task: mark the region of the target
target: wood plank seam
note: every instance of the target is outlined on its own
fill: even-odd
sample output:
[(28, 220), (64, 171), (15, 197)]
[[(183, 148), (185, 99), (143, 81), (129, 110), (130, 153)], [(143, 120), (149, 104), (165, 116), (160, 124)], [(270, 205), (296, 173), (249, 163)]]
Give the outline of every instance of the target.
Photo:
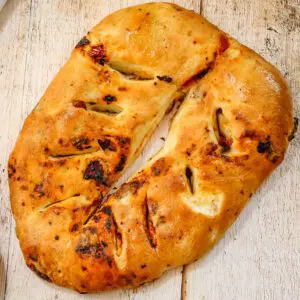
[(187, 291), (186, 293), (187, 281), (187, 267), (185, 264), (182, 268), (182, 273), (181, 271), (182, 276), (181, 289), (181, 300), (186, 300), (187, 298), (186, 299)]
[[(187, 287), (187, 265), (183, 265), (182, 268), (182, 273), (181, 271), (182, 276), (181, 287), (181, 300), (185, 300), (188, 298), (186, 297), (187, 293), (186, 289)], [(203, 9), (203, 0), (200, 0), (199, 14), (202, 15)]]

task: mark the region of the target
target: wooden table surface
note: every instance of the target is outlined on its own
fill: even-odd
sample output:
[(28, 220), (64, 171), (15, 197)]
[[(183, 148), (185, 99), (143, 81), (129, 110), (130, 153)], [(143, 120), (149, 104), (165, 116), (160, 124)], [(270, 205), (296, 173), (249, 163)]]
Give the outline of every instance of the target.
[[(204, 259), (185, 267), (181, 267), (169, 272), (161, 279), (142, 288), (134, 290), (120, 291), (89, 296), (77, 294), (44, 282), (38, 278), (25, 266), (15, 233), (15, 227), (10, 208), (7, 180), (7, 158), (14, 144), (25, 117), (34, 107), (52, 78), (67, 59), (71, 50), (78, 40), (98, 21), (111, 12), (124, 7), (148, 1), (128, 0), (9, 0), (0, 13), (0, 93), (1, 97), (0, 120), (0, 293), (0, 299), (13, 300), (17, 299), (44, 300), (61, 299), (65, 300), (76, 299), (175, 299), (224, 299), (277, 299), (300, 299), (300, 220), (299, 210), (300, 174), (300, 133), (291, 144), (285, 160), (253, 198), (239, 218), (215, 248)], [(300, 116), (300, 0), (178, 0), (171, 1), (200, 13), (227, 32), (262, 55), (281, 70), (289, 84), (294, 100), (295, 114)], [(149, 146), (137, 164), (141, 164), (155, 147)], [(163, 131), (166, 135), (166, 125), (156, 137)]]

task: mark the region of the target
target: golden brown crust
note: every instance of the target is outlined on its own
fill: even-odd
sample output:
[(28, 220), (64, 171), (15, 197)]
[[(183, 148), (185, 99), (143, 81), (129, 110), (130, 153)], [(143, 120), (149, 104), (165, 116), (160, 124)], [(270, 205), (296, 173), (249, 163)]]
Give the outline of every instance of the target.
[[(171, 4), (158, 3), (136, 6), (119, 11), (106, 18), (78, 43), (69, 60), (53, 81), (37, 106), (27, 119), (9, 161), (9, 171), (12, 209), (16, 220), (18, 237), (28, 266), (42, 278), (82, 292), (93, 292), (112, 288), (137, 286), (155, 279), (169, 268), (188, 263), (198, 258), (211, 248), (235, 219), (260, 184), (283, 159), (293, 130), (292, 106), (290, 96), (285, 83), (276, 69), (251, 50), (241, 45), (195, 13)], [(114, 194), (104, 201), (110, 187), (137, 156), (150, 135), (174, 101), (180, 95), (185, 95), (185, 99), (173, 122), (164, 148)]]

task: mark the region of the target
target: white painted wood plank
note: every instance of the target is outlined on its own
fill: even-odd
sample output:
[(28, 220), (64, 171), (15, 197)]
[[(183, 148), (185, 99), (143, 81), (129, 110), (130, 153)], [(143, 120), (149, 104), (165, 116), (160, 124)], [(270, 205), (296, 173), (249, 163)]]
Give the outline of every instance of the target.
[[(18, 122), (28, 114), (36, 104), (38, 100), (53, 77), (66, 60), (71, 50), (79, 39), (94, 25), (106, 15), (118, 9), (147, 1), (104, 1), (90, 0), (86, 1), (76, 0), (50, 0), (44, 1), (32, 0), (30, 19), (30, 26), (28, 30), (29, 43), (26, 52), (27, 57), (26, 64), (26, 71), (20, 76), (24, 81), (24, 91), (19, 103), (22, 113), (22, 118), (19, 117)], [(136, 290), (120, 291), (89, 296), (85, 295), (79, 295), (73, 292), (43, 282), (27, 269), (24, 263), (15, 234), (12, 232), (11, 239), (6, 299), (28, 299), (32, 300), (53, 299), (127, 299), (180, 299), (181, 287), (181, 268), (171, 271), (159, 281)], [(138, 160), (133, 169), (137, 169), (161, 144), (160, 136), (166, 133), (167, 124), (166, 122), (156, 134), (155, 143), (144, 153), (142, 158)], [(200, 1), (172, 1), (199, 12), (200, 6)], [(11, 113), (4, 115), (11, 120)], [(14, 224), (10, 230), (14, 231)]]
[[(186, 299), (224, 300), (229, 299), (257, 299), (278, 300), (284, 299), (295, 300), (300, 298), (299, 284), (300, 280), (299, 268), (300, 264), (299, 210), (300, 174), (300, 140), (298, 131), (297, 138), (291, 144), (285, 161), (275, 172), (254, 197), (238, 220), (215, 248), (202, 260), (187, 267), (186, 274)], [(296, 115), (300, 115), (300, 6), (297, 0), (285, 1), (235, 0), (203, 0), (203, 14), (211, 21), (247, 45), (260, 53), (279, 68), (287, 79), (293, 95)]]
[(29, 24), (29, 20), (30, 0), (23, 1), (11, 0), (5, 6), (0, 13), (0, 87), (0, 97), (1, 101), (0, 116), (0, 299), (3, 299), (5, 293), (8, 263), (10, 237), (12, 229), (10, 207), (7, 180), (7, 158), (12, 148), (22, 122), (22, 110), (23, 76), (25, 69), (26, 52), (27, 38), (27, 32)]

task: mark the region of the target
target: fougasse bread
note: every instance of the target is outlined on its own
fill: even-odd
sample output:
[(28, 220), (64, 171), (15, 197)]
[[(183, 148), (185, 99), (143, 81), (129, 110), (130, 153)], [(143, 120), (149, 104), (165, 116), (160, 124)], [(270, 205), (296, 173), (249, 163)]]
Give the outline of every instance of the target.
[[(194, 261), (211, 249), (237, 217), (249, 199), (265, 179), (282, 161), (297, 124), (293, 116), (291, 97), (283, 78), (277, 70), (257, 54), (233, 39), (199, 15), (172, 4), (162, 3), (151, 3), (123, 9), (107, 17), (95, 27), (77, 44), (68, 61), (55, 78), (36, 107), (26, 120), (9, 160), (9, 179), (12, 209), (16, 222), (16, 230), (27, 265), (39, 276), (53, 283), (85, 293), (117, 288), (138, 286), (158, 278), (168, 269)], [(113, 184), (136, 158), (153, 131), (176, 100), (183, 102), (173, 121), (164, 147), (111, 196), (105, 197)]]

